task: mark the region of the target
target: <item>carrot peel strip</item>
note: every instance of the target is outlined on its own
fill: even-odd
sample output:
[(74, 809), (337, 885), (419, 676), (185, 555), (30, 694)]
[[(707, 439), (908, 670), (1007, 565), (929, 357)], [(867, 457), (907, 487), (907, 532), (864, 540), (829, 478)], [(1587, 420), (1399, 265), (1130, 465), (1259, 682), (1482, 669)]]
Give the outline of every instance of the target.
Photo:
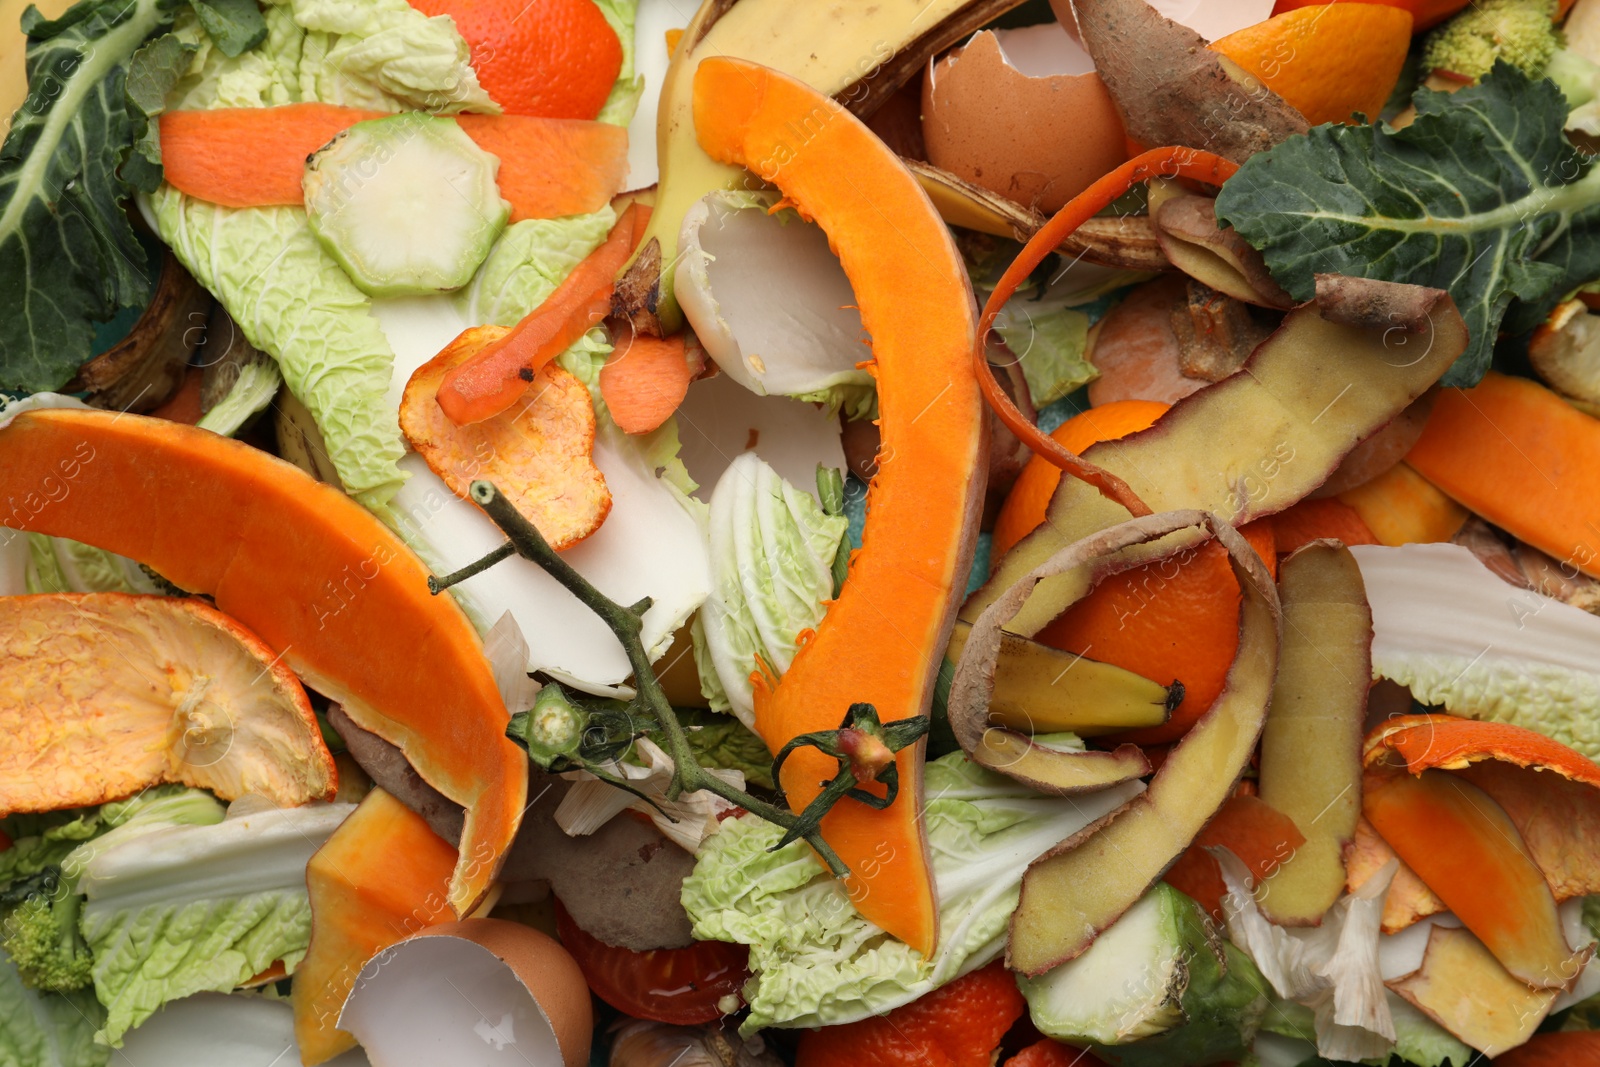
[(1238, 165), (1207, 151), (1177, 147), (1165, 147), (1143, 152), (1095, 182), (1057, 212), (1028, 242), (1002, 276), (986, 302), (979, 325), (973, 359), (975, 371), (986, 400), (1005, 425), (1035, 453), (1053, 465), (1091, 485), (1137, 517), (1151, 514), (1151, 510), (1131, 489), (1124, 480), (1062, 447), (1022, 414), (1001, 387), (987, 362), (986, 339), (1001, 308), (1046, 257), (1087, 221), (1138, 183), (1155, 177), (1186, 178), (1219, 186), (1238, 170)]
[(504, 336), (445, 374), (436, 399), (448, 418), (458, 426), (484, 421), (509, 409), (525, 392), (539, 370), (605, 318), (609, 310), (616, 275), (632, 251), (636, 237), (642, 233), (650, 210), (636, 201), (628, 206), (599, 248), (592, 252), (559, 284), (554, 292)]

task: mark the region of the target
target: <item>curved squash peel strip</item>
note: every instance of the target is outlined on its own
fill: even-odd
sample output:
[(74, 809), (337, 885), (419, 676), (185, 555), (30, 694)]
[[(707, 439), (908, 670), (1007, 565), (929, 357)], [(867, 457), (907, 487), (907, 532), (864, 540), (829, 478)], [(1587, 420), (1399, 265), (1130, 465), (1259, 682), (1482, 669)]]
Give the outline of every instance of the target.
[(1402, 715), (1382, 722), (1368, 736), (1364, 752), (1368, 774), (1379, 778), (1434, 769), (1450, 771), (1483, 791), (1503, 809), (1515, 827), (1558, 902), (1600, 892), (1600, 766), (1551, 738), (1512, 724), (1478, 721), (1442, 714)]
[(473, 480), (490, 479), (558, 551), (573, 546), (597, 530), (611, 510), (612, 499), (603, 475), (592, 459), (597, 419), (588, 389), (573, 375), (551, 362), (538, 370), (523, 396), (508, 409), (485, 420), (458, 426), (449, 419), (436, 400), (439, 388), (449, 371), (511, 331), (499, 326), (470, 327), (412, 375), (405, 388), (399, 413), (400, 427), (410, 444), (458, 497), (466, 500)]
[[(983, 495), (987, 427), (970, 358), (975, 336), (974, 298), (950, 233), (910, 172), (866, 127), (832, 100), (787, 75), (739, 59), (705, 58), (694, 75), (694, 117), (699, 141), (712, 158), (752, 169), (825, 230), (854, 289), (864, 326), (870, 335), (881, 417), (878, 471), (870, 489), (863, 542), (837, 600), (776, 687), (756, 690), (756, 726), (774, 752), (798, 734), (836, 728), (852, 703), (871, 702), (884, 723), (928, 713), (937, 671), (969, 569)], [(926, 845), (920, 822), (922, 743), (897, 754), (901, 797), (882, 812), (848, 799), (835, 806), (822, 822), (822, 835), (851, 869), (847, 888), (863, 916), (925, 954), (932, 954), (938, 926)], [(837, 771), (833, 759), (805, 748), (785, 762), (782, 783), (795, 810), (803, 809)]]
[(454, 919), (446, 898), (457, 851), (433, 833), (425, 821), (386, 791), (375, 787), (310, 860), (306, 871), (312, 917), (312, 935), (309, 950), (297, 969), (292, 991), (296, 1037), (304, 1064), (316, 1065), (356, 1046), (355, 1037), (336, 1028), (343, 1006), (361, 972), (378, 954), (425, 928)]
[[(959, 737), (980, 741), (997, 654), (999, 628), (1020, 608), (1041, 581), (1069, 572), (1113, 573), (1126, 568), (1132, 550), (1189, 531), (1209, 532), (1226, 550), (1243, 593), (1238, 650), (1221, 695), (1169, 753), (1143, 793), (1060, 844), (1031, 864), (1023, 878), (1020, 902), (1011, 922), (1007, 961), (1012, 968), (1034, 976), (1078, 956), (1167, 870), (1226, 800), (1253, 753), (1265, 721), (1279, 651), (1281, 610), (1277, 591), (1260, 557), (1238, 531), (1213, 514), (1188, 509), (1135, 518), (1062, 548), (998, 595), (975, 624), (950, 692), (951, 719)], [(981, 746), (967, 749), (982, 763)]]
[(227, 616), (197, 599), (100, 593), (0, 597), (0, 808), (0, 812), (41, 811), (103, 803), (160, 783), (175, 782), (209, 789), (228, 801), (253, 792), (287, 807), (332, 797), (338, 783), (335, 768), (301, 684), (270, 648)]
[(1364, 763), (1370, 767), (1389, 762), (1391, 755), (1399, 757), (1408, 772), (1416, 775), (1427, 769), (1462, 770), (1478, 762), (1489, 760), (1505, 762), (1521, 768), (1546, 771), (1600, 789), (1600, 766), (1567, 746), (1538, 732), (1512, 724), (1474, 720), (1447, 714), (1420, 714), (1393, 717), (1379, 724), (1369, 734), (1364, 745)]
[(453, 599), (429, 595), (427, 567), (379, 520), (342, 492), (255, 448), (204, 430), (163, 420), (102, 411), (55, 409), (21, 413), (0, 431), (0, 524), (75, 539), (146, 563), (183, 589), (211, 594), (220, 610), (250, 629), (311, 687), (339, 702), (358, 725), (400, 747), (425, 781), (467, 809), (461, 854), (450, 884), (449, 904), (466, 915), (485, 894), (521, 821), (527, 787), (527, 756), (503, 733), (509, 719), (478, 635)]

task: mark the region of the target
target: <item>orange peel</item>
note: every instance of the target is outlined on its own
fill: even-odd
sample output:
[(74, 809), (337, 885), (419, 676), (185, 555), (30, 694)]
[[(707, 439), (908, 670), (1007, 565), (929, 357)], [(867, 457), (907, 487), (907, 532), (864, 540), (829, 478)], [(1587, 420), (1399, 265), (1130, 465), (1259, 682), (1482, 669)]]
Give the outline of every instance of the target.
[(575, 376), (551, 362), (536, 371), (524, 397), (504, 411), (480, 422), (456, 426), (437, 403), (438, 390), (449, 372), (512, 331), (498, 326), (478, 326), (465, 331), (409, 378), (400, 406), (400, 427), (410, 444), (456, 495), (466, 500), (473, 480), (488, 479), (536, 526), (556, 551), (571, 547), (598, 530), (612, 508), (612, 498), (601, 470), (592, 462), (597, 420), (588, 390)]
[(64, 593), (0, 598), (0, 760), (0, 812), (34, 812), (104, 803), (165, 782), (208, 788), (227, 801), (252, 792), (288, 807), (334, 796), (338, 775), (301, 684), (276, 653), (237, 621), (198, 599), (107, 593)]

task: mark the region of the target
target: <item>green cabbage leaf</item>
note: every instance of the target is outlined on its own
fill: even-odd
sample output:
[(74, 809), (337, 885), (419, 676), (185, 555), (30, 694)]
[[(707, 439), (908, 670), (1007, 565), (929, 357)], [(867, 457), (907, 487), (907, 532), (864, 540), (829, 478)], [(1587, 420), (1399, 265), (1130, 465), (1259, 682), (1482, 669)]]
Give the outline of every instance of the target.
[(1600, 645), (1600, 618), (1554, 599), (1505, 584), (1461, 545), (1418, 544), (1398, 547), (1358, 546), (1352, 549), (1363, 575), (1373, 613), (1372, 669), (1375, 675), (1406, 685), (1417, 700), (1466, 717), (1511, 723), (1540, 732), (1594, 759), (1600, 759), (1600, 663), (1594, 652)]
[(926, 764), (924, 811), (940, 914), (940, 941), (929, 959), (860, 916), (843, 888), (798, 840), (774, 851), (783, 829), (751, 816), (728, 820), (705, 843), (681, 896), (697, 938), (747, 944), (754, 976), (743, 992), (751, 1010), (741, 1027), (746, 1034), (764, 1026), (813, 1027), (854, 1021), (898, 1007), (996, 958), (1003, 950), (1009, 918), (1019, 899), (1021, 876), (1029, 863), (1061, 840), (1120, 805), (1142, 788), (1137, 782), (1078, 797), (1045, 797), (976, 765), (957, 752)]

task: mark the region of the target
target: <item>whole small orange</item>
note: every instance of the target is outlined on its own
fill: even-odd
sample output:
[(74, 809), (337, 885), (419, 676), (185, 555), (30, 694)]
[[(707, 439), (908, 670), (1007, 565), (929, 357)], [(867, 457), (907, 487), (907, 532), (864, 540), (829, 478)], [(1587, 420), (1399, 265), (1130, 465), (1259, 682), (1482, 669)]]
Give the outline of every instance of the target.
[(623, 54), (620, 40), (594, 0), (410, 0), (414, 8), (430, 16), (449, 15), (471, 50), (471, 63), (485, 92), (508, 114), (542, 117), (592, 120), (599, 114), (621, 69)]
[[(998, 560), (1018, 541), (1044, 520), (1049, 502), (1061, 478), (1062, 470), (1036, 455), (1029, 460), (1004, 501), (993, 529), (992, 558)], [(1070, 452), (1080, 453), (1093, 444), (1116, 439), (1147, 428), (1168, 410), (1168, 405), (1154, 401), (1120, 400), (1093, 407), (1070, 418), (1052, 432), (1051, 437)]]

